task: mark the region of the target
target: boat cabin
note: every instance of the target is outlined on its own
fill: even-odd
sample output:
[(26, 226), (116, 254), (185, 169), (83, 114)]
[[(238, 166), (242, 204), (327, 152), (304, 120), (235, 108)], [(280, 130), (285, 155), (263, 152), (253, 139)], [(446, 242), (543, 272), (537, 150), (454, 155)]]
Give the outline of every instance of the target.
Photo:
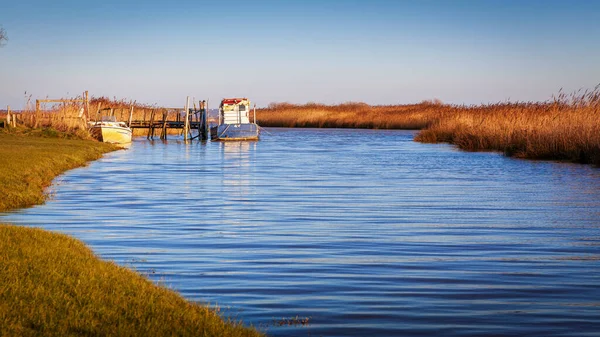
[(210, 128), (211, 140), (258, 140), (260, 131), (259, 127), (256, 123), (256, 112), (254, 108), (252, 122), (250, 122), (250, 101), (246, 98), (226, 98), (221, 101), (219, 109), (219, 124)]
[(250, 119), (249, 115), (250, 109), (250, 101), (246, 98), (226, 98), (221, 101), (219, 119), (219, 124), (246, 124), (250, 123)]

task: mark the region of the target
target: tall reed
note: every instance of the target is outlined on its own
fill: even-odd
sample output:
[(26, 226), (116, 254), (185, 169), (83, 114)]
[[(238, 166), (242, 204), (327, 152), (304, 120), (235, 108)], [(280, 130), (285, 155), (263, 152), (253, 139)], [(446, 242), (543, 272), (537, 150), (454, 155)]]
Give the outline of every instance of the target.
[(287, 103), (271, 103), (268, 108), (257, 111), (259, 123), (264, 126), (301, 127), (326, 127), (392, 129), (422, 129), (414, 140), (422, 142), (447, 142), (469, 151), (489, 150), (502, 152), (507, 155), (521, 158), (559, 160), (600, 165), (600, 86), (592, 90), (575, 92), (569, 95), (561, 92), (544, 102), (511, 102), (477, 105), (450, 105), (435, 101), (425, 101), (419, 104), (387, 106), (371, 106), (364, 103), (346, 103), (338, 105), (327, 105), (312, 103), (301, 105), (295, 105)]
[(420, 129), (426, 127), (439, 117), (438, 109), (442, 106), (440, 102), (423, 102), (419, 104), (401, 105), (371, 106), (365, 103), (348, 102), (338, 105), (328, 105), (313, 103), (302, 105), (295, 105), (287, 103), (271, 103), (268, 108), (257, 110), (257, 120), (263, 126), (304, 127), (329, 127), (352, 128), (389, 129)]
[[(29, 128), (49, 128), (63, 132), (85, 134), (86, 125), (85, 112), (85, 107), (83, 103), (79, 102), (65, 102), (61, 103), (50, 104), (41, 103), (38, 111), (31, 108), (27, 108), (19, 113), (15, 114), (19, 125)], [(74, 99), (82, 100), (81, 96)], [(26, 106), (30, 107), (30, 103)]]
[(562, 93), (547, 102), (502, 103), (470, 107), (455, 107), (453, 111), (418, 134), (415, 140), (423, 142), (448, 142), (456, 145), (461, 149), (473, 151), (484, 150), (500, 151), (507, 155), (521, 158), (562, 160), (600, 165), (600, 90), (580, 92), (569, 95)]

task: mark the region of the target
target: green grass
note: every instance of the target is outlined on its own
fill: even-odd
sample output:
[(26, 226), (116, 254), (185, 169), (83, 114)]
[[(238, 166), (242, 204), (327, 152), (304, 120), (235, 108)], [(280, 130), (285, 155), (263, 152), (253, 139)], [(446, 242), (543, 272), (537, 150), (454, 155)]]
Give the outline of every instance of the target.
[(18, 336), (239, 336), (259, 336), (258, 332), (234, 322), (225, 321), (214, 311), (205, 306), (188, 302), (177, 293), (154, 284), (144, 277), (128, 269), (109, 262), (101, 261), (81, 242), (68, 236), (34, 228), (5, 225), (0, 225), (0, 309), (1, 335)]
[[(245, 327), (239, 322), (223, 319), (217, 310), (187, 301), (176, 292), (153, 283), (138, 273), (110, 262), (100, 260), (81, 242), (68, 236), (40, 229), (4, 224), (0, 224), (0, 336), (261, 336), (257, 330)], [(50, 130), (0, 132), (0, 211), (42, 203), (45, 199), (44, 190), (55, 176), (69, 169), (84, 165), (117, 147), (89, 140), (75, 139), (70, 135)]]
[(0, 200), (0, 211), (17, 208), (21, 208), (43, 203), (45, 199), (44, 189), (49, 186), (55, 177), (65, 171), (84, 165), (88, 162), (99, 158), (105, 153), (119, 148), (112, 145), (81, 139), (75, 139), (70, 135), (51, 130), (42, 130), (30, 131), (21, 130), (21, 132), (12, 132), (0, 131), (0, 192), (2, 196)]

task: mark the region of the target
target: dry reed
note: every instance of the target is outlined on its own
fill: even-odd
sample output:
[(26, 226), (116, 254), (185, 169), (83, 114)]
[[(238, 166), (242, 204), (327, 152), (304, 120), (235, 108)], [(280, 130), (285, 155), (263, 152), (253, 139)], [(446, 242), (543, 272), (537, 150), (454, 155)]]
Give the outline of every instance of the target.
[(444, 118), (440, 118), (429, 127), (421, 131), (414, 140), (423, 142), (446, 142), (454, 144), (462, 149), (472, 151), (486, 150), (499, 151), (507, 155), (522, 158), (548, 160), (561, 160), (589, 164), (600, 165), (600, 90), (579, 92), (569, 95), (560, 92), (552, 101), (542, 102), (503, 103), (468, 107), (450, 107)]
[(268, 108), (257, 110), (257, 119), (262, 126), (301, 127), (329, 127), (352, 128), (387, 129), (420, 129), (426, 127), (439, 117), (438, 110), (442, 104), (438, 102), (423, 102), (419, 104), (405, 105), (371, 106), (365, 103), (348, 102), (338, 105), (328, 105), (313, 103), (302, 105), (295, 105), (287, 103), (271, 103)]
[(447, 142), (469, 151), (489, 150), (502, 152), (507, 155), (522, 158), (552, 160), (559, 160), (600, 165), (600, 87), (590, 91), (581, 91), (568, 95), (562, 92), (545, 102), (533, 102), (501, 103), (471, 106), (442, 104), (438, 101), (425, 101), (419, 104), (388, 106), (371, 106), (364, 103), (346, 103), (334, 106), (312, 103), (301, 105), (294, 105), (287, 103), (271, 103), (268, 108), (257, 111), (259, 123), (264, 126), (299, 127), (331, 127), (354, 128), (395, 129), (422, 129), (414, 140), (422, 142)]

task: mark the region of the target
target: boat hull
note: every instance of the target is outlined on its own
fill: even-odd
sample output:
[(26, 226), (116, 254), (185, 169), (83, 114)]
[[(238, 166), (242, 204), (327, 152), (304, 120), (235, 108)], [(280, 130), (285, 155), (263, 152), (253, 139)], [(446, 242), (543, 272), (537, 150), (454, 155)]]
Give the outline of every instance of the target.
[(126, 127), (118, 126), (96, 125), (98, 126), (93, 126), (90, 130), (91, 135), (100, 141), (108, 143), (120, 144), (124, 144), (131, 143), (132, 139), (132, 130)]
[(212, 140), (223, 141), (230, 141), (253, 140), (259, 140), (259, 128), (257, 124), (251, 123), (245, 123), (243, 124), (222, 124), (217, 126), (211, 127), (210, 131)]

